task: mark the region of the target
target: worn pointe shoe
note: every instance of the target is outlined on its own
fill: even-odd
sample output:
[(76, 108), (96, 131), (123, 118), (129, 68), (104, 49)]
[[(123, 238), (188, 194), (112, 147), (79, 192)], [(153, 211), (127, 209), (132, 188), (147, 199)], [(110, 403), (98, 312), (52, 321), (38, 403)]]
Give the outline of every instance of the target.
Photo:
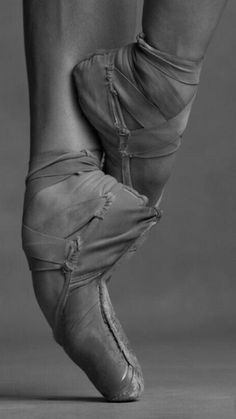
[(39, 304), (52, 328), (55, 339), (61, 345), (72, 360), (84, 371), (95, 386), (108, 401), (122, 402), (138, 400), (143, 390), (143, 378), (140, 366), (116, 317), (108, 293), (106, 283), (111, 271), (118, 262), (150, 228), (160, 217), (160, 212), (148, 206), (148, 200), (132, 189), (124, 186), (100, 170), (100, 161), (96, 153), (84, 151), (76, 155), (68, 153), (57, 156), (46, 154), (32, 162), (30, 172), (27, 179), (22, 235), (24, 248), (32, 273), (35, 292)]
[(144, 36), (139, 35), (137, 42), (115, 50), (100, 50), (90, 55), (79, 63), (73, 70), (73, 74), (79, 102), (82, 110), (89, 121), (97, 131), (106, 154), (104, 171), (125, 184), (131, 186), (149, 198), (149, 205), (156, 205), (161, 196), (164, 186), (170, 175), (176, 152), (180, 145), (182, 135), (186, 127), (191, 108), (196, 94), (200, 76), (202, 61), (192, 61), (179, 58), (153, 48), (145, 41)]

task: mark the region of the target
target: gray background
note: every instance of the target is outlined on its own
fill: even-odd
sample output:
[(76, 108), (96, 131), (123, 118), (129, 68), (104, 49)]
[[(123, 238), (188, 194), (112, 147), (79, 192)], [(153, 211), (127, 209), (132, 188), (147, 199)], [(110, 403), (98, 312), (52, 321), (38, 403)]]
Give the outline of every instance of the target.
[(234, 419), (236, 410), (236, 348), (235, 337), (236, 315), (236, 283), (235, 279), (236, 251), (235, 225), (236, 217), (235, 173), (236, 130), (235, 126), (236, 82), (236, 38), (235, 34), (236, 2), (231, 0), (209, 51), (202, 77), (202, 83), (173, 175), (167, 187), (163, 204), (165, 215), (137, 255), (115, 273), (111, 286), (112, 298), (120, 319), (134, 346), (142, 365), (147, 388), (141, 402), (128, 404), (106, 404), (84, 375), (52, 340), (50, 331), (35, 301), (30, 276), (21, 247), (20, 235), (24, 181), (27, 168), (29, 143), (29, 119), (26, 76), (23, 49), (21, 0), (0, 0), (0, 130), (1, 134), (0, 173), (0, 222), (1, 226), (0, 259), (0, 419), (7, 419), (66, 419), (111, 419)]
[[(206, 60), (199, 92), (172, 177), (168, 184), (163, 202), (164, 217), (138, 254), (115, 273), (111, 286), (112, 299), (121, 320), (132, 339), (155, 339), (161, 336), (171, 336), (234, 333), (236, 322), (236, 280), (235, 276), (236, 254), (235, 226), (236, 216), (235, 172), (236, 130), (235, 124), (236, 84), (235, 80), (236, 70), (236, 38), (235, 34), (236, 4), (231, 0), (211, 45)], [(31, 279), (21, 247), (20, 235), (24, 180), (27, 168), (29, 141), (29, 123), (27, 87), (23, 48), (21, 1), (9, 0), (0, 2), (0, 37), (1, 55), (0, 78), (0, 104), (1, 160), (0, 169), (1, 195), (0, 208), (1, 241), (0, 263), (1, 271), (0, 296), (1, 340), (11, 341), (40, 340), (50, 338), (50, 331), (36, 303), (31, 286)]]

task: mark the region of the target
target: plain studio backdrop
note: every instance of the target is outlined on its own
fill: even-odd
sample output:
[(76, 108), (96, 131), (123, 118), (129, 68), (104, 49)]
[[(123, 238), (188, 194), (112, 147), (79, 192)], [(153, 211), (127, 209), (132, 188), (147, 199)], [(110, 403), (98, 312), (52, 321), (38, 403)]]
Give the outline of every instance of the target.
[[(235, 160), (236, 150), (236, 35), (235, 31), (236, 2), (230, 1), (210, 48), (206, 59), (199, 91), (172, 176), (167, 186), (162, 205), (164, 215), (160, 223), (151, 233), (143, 248), (116, 272), (110, 286), (112, 299), (119, 317), (131, 339), (148, 341), (174, 337), (207, 335), (214, 336), (233, 335), (236, 330), (236, 237), (235, 233), (236, 217), (236, 196), (235, 192), (236, 166)], [(0, 38), (1, 54), (0, 77), (0, 129), (1, 135), (0, 172), (1, 191), (0, 210), (1, 240), (0, 265), (1, 272), (0, 297), (1, 342), (38, 342), (51, 339), (51, 333), (38, 307), (33, 294), (30, 275), (21, 246), (20, 237), (24, 181), (27, 170), (29, 147), (29, 125), (28, 96), (23, 46), (21, 0), (0, 0)]]

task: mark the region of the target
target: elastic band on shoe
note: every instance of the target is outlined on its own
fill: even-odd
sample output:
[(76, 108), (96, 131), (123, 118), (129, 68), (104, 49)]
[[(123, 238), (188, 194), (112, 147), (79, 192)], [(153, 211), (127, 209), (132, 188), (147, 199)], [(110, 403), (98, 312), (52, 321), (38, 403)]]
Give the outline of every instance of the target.
[(62, 154), (58, 152), (50, 152), (42, 153), (32, 158), (29, 164), (29, 171), (25, 181), (27, 186), (31, 182), (31, 188), (26, 189), (25, 202), (25, 209), (29, 204), (29, 203), (34, 196), (43, 189), (53, 185), (64, 180), (72, 175), (97, 170), (101, 170), (102, 160), (102, 152), (99, 150), (89, 151), (91, 150), (83, 150), (77, 153), (68, 152)]
[(74, 152), (67, 152), (53, 151), (43, 152), (34, 156), (30, 160), (29, 165), (29, 169), (28, 174), (26, 178), (26, 182), (36, 173), (53, 165), (57, 162), (61, 164), (57, 167), (61, 168), (58, 170), (61, 172), (63, 171), (61, 162), (68, 162), (73, 168), (73, 161), (80, 159), (80, 163), (90, 164), (94, 164), (99, 167), (101, 163), (102, 154), (101, 150), (96, 149), (94, 150), (88, 150), (86, 149), (76, 153)]
[(152, 65), (154, 65), (163, 73), (174, 79), (179, 81), (185, 84), (195, 85), (199, 84), (200, 80), (200, 76), (204, 58), (202, 58), (199, 60), (194, 60), (184, 59), (168, 53), (159, 50), (153, 47), (145, 41), (145, 33), (140, 33), (137, 37), (137, 44), (146, 56), (147, 58), (151, 56), (155, 58), (155, 62), (152, 58)]

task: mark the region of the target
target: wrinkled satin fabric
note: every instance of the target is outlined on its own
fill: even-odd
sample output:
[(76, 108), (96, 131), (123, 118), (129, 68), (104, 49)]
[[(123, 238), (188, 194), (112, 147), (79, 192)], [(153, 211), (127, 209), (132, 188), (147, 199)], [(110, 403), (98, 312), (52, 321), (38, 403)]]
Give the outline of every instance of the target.
[(153, 48), (146, 42), (143, 33), (137, 37), (137, 42), (115, 50), (99, 50), (82, 60), (73, 70), (73, 74), (79, 102), (82, 110), (89, 121), (98, 132), (106, 155), (104, 171), (125, 184), (133, 187), (139, 192), (147, 196), (151, 205), (155, 205), (161, 196), (163, 188), (170, 174), (173, 157), (180, 145), (182, 135), (186, 127), (192, 105), (196, 95), (203, 60), (197, 61), (184, 60)]
[[(103, 173), (101, 169), (101, 157), (99, 152), (84, 151), (77, 154), (67, 153), (59, 154), (45, 153), (32, 160), (26, 182), (26, 188), (22, 234), (23, 247), (32, 273), (36, 288), (40, 289), (44, 273), (56, 274), (63, 277), (63, 284), (56, 297), (52, 328), (55, 339), (78, 366), (82, 368), (99, 391), (110, 401), (128, 401), (138, 399), (143, 391), (143, 378), (140, 366), (116, 317), (111, 303), (106, 285), (112, 271), (124, 255), (133, 252), (146, 233), (162, 216), (157, 208), (148, 206), (148, 199), (110, 176)], [(42, 198), (50, 201), (49, 210), (41, 216), (40, 203)], [(28, 222), (30, 213), (39, 210), (38, 218), (33, 216), (33, 221)], [(40, 307), (45, 306), (42, 295), (36, 293)], [(57, 277), (49, 278), (49, 282), (57, 281)]]

